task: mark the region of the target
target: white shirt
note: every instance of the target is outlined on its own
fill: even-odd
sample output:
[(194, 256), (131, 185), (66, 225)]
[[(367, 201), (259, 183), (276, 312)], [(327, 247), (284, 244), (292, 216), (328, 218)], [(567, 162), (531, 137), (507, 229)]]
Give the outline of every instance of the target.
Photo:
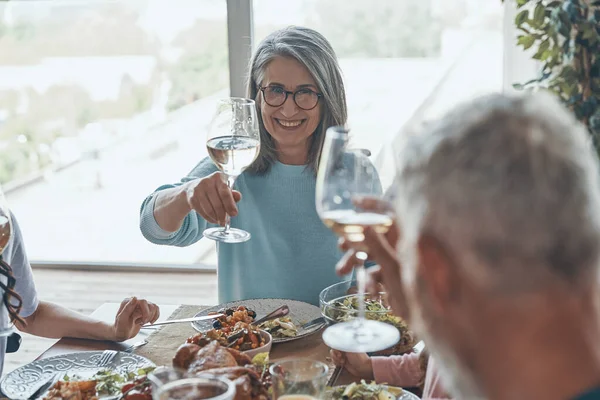
[[(26, 253), (21, 232), (16, 219), (13, 214), (12, 219), (12, 235), (2, 255), (3, 260), (12, 268), (16, 282), (14, 290), (21, 296), (23, 301), (20, 316), (24, 318), (28, 317), (35, 312), (39, 304), (34, 282), (31, 268)], [(10, 320), (8, 311), (1, 302), (0, 305), (0, 326), (5, 327), (10, 326)], [(2, 373), (6, 348), (6, 337), (0, 337), (0, 376)], [(7, 278), (3, 276), (1, 278), (4, 284), (6, 284)]]

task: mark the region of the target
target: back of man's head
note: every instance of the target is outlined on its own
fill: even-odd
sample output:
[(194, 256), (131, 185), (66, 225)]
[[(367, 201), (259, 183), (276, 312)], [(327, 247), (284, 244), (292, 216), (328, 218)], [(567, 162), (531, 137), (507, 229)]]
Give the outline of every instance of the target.
[(408, 136), (399, 163), (398, 184), (402, 193), (399, 197), (398, 212), (404, 236), (414, 244), (423, 233), (431, 234), (443, 243), (476, 284), (496, 289), (503, 288), (508, 292), (538, 290), (550, 281), (560, 280), (572, 286), (596, 280), (600, 250), (600, 196), (597, 158), (587, 131), (573, 116), (547, 93), (516, 97), (493, 95), (477, 99), (458, 108), (420, 134)]
[[(506, 383), (518, 384), (517, 374), (542, 368), (538, 364), (529, 369), (521, 366), (528, 361), (520, 349), (526, 348), (530, 358), (553, 354), (559, 359), (556, 341), (585, 341), (576, 332), (600, 333), (584, 325), (597, 323), (598, 258), (600, 253), (600, 195), (597, 158), (586, 129), (548, 93), (519, 97), (493, 95), (477, 99), (456, 109), (418, 134), (406, 135), (398, 161), (396, 208), (402, 236), (399, 248), (402, 268), (402, 280), (409, 310), (409, 323), (427, 343), (441, 363), (443, 381), (462, 398), (477, 398), (492, 391), (491, 382), (499, 376), (503, 380), (499, 390), (510, 390)], [(526, 390), (545, 385), (535, 382), (514, 390)], [(501, 398), (520, 398), (511, 393)], [(594, 352), (584, 347), (583, 355)]]

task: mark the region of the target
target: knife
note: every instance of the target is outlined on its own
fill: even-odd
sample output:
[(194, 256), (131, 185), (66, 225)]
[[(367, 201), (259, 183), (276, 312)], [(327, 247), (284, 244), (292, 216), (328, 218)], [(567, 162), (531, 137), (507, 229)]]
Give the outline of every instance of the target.
[(43, 384), (33, 393), (29, 396), (29, 399), (36, 399), (38, 398), (47, 391), (55, 384), (59, 377), (61, 373), (59, 372), (58, 372), (53, 375)]
[(179, 323), (193, 322), (206, 320), (215, 319), (224, 316), (224, 314), (213, 314), (211, 315), (180, 319), (163, 321), (145, 325), (141, 327), (142, 329), (146, 328), (150, 328), (158, 326), (174, 324)]
[(308, 329), (318, 325), (325, 325), (326, 323), (326, 321), (324, 317), (319, 317), (302, 325), (299, 330), (308, 330)]

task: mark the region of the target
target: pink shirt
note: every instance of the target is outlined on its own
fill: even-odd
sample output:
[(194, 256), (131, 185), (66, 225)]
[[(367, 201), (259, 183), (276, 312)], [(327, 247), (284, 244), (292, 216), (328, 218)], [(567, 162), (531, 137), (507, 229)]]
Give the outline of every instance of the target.
[[(379, 357), (372, 357), (372, 362), (375, 381), (379, 383), (386, 383), (392, 386), (407, 387), (414, 387), (418, 386), (422, 378), (422, 373), (419, 360), (419, 355), (415, 353), (412, 353), (399, 356)], [(434, 360), (430, 357), (428, 363), (423, 394), (423, 400), (446, 399), (450, 399), (441, 386), (441, 382), (439, 382), (439, 375)]]

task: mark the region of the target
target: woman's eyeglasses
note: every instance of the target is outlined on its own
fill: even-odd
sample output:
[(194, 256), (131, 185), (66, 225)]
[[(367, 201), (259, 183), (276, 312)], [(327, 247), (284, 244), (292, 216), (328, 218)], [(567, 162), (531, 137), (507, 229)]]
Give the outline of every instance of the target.
[(279, 86), (267, 86), (259, 88), (263, 95), (263, 99), (269, 106), (278, 107), (284, 104), (288, 97), (288, 95), (292, 95), (295, 103), (300, 109), (306, 110), (310, 110), (316, 107), (322, 94), (307, 88), (300, 89), (294, 92), (285, 90), (285, 89)]

